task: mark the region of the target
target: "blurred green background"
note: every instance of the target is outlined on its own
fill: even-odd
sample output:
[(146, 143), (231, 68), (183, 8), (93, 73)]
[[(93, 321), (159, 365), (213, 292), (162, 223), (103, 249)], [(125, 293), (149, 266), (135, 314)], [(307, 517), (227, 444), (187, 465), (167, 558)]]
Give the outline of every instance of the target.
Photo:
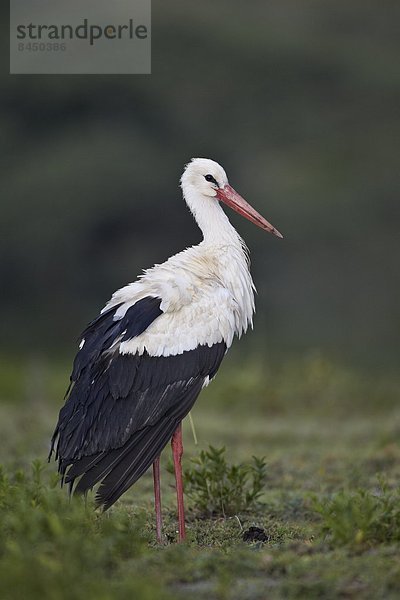
[(295, 356), (316, 349), (333, 358), (363, 366), (395, 369), (399, 356), (399, 174), (400, 96), (399, 41), (400, 3), (393, 1), (373, 2), (300, 0), (237, 2), (166, 3), (153, 1), (153, 71), (151, 76), (2, 76), (0, 93), (2, 214), (0, 242), (1, 314), (0, 336), (3, 355), (72, 355), (79, 332), (96, 315), (113, 290), (136, 278), (139, 271), (200, 240), (200, 234), (182, 201), (178, 181), (185, 163), (193, 156), (211, 157), (224, 165), (233, 186), (286, 236), (283, 242), (265, 234), (233, 213), (229, 215), (251, 249), (254, 277), (258, 291), (255, 331), (237, 351), (239, 355), (257, 351), (263, 357)]

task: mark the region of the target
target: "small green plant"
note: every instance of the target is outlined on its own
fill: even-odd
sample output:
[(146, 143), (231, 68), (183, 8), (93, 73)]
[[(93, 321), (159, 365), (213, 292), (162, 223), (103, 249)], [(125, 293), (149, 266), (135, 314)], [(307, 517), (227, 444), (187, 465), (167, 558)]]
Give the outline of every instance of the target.
[(332, 543), (336, 545), (369, 546), (400, 541), (400, 489), (392, 490), (380, 481), (380, 487), (375, 493), (365, 490), (360, 490), (355, 493), (341, 491), (329, 500), (321, 500), (313, 499), (313, 507), (322, 518), (322, 533)]
[(264, 489), (266, 478), (266, 464), (264, 459), (253, 456), (251, 464), (237, 464), (229, 465), (226, 461), (224, 447), (218, 449), (210, 445), (207, 451), (201, 451), (198, 457), (190, 459), (192, 464), (184, 473), (185, 490), (188, 496), (193, 502), (196, 512), (213, 516), (231, 516), (235, 514), (257, 508), (260, 503), (260, 498)]

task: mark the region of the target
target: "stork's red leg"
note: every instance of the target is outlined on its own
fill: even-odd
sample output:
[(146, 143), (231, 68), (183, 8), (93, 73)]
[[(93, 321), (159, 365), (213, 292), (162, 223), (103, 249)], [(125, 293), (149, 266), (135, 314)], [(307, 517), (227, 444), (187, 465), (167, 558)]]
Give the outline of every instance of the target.
[(155, 504), (156, 522), (156, 530), (157, 542), (160, 543), (162, 542), (162, 524), (161, 501), (160, 474), (160, 457), (155, 459), (153, 466), (154, 493)]
[(185, 521), (184, 506), (183, 491), (182, 468), (181, 461), (183, 453), (182, 432), (181, 422), (172, 437), (171, 443), (173, 456), (175, 474), (178, 512), (179, 536), (179, 542), (182, 542), (185, 538), (186, 534), (185, 529)]

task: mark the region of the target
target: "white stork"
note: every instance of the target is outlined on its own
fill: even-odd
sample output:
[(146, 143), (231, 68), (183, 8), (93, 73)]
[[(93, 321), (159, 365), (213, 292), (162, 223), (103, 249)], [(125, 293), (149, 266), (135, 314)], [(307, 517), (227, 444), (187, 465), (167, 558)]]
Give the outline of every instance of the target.
[(248, 252), (245, 244), (230, 222), (221, 207), (221, 201), (261, 228), (278, 236), (283, 236), (241, 197), (229, 184), (224, 168), (212, 160), (197, 157), (187, 165), (181, 179), (183, 196), (203, 234), (202, 243), (187, 249), (146, 271), (134, 282), (116, 291), (99, 315), (85, 330), (74, 362), (70, 387), (52, 439), (50, 457), (56, 445), (56, 456), (63, 482), (70, 483), (70, 491), (85, 493), (100, 481), (96, 497), (97, 504), (107, 509), (153, 465), (157, 539), (161, 541), (162, 532), (159, 463), (160, 454), (170, 439), (172, 444), (178, 506), (179, 541), (185, 538), (185, 528), (181, 461), (183, 449), (182, 445), (181, 422), (191, 409), (202, 388), (213, 379), (236, 334), (239, 338), (251, 324), (254, 307), (254, 286), (249, 270)]

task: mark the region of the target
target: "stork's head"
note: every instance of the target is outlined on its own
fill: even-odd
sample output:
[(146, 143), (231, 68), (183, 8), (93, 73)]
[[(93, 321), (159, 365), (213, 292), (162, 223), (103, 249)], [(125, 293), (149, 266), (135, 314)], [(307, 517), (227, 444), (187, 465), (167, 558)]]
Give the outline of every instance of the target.
[(224, 187), (228, 182), (227, 176), (221, 165), (211, 159), (201, 158), (194, 158), (186, 167), (181, 179), (181, 186), (184, 193), (188, 188), (192, 187), (205, 196), (213, 197), (217, 197), (217, 190)]
[(193, 195), (200, 196), (213, 202), (221, 201), (241, 215), (263, 229), (281, 238), (282, 234), (263, 217), (249, 204), (229, 185), (227, 176), (223, 168), (216, 162), (210, 159), (200, 158), (194, 158), (186, 166), (185, 170), (181, 178), (181, 185), (184, 196), (187, 200)]

